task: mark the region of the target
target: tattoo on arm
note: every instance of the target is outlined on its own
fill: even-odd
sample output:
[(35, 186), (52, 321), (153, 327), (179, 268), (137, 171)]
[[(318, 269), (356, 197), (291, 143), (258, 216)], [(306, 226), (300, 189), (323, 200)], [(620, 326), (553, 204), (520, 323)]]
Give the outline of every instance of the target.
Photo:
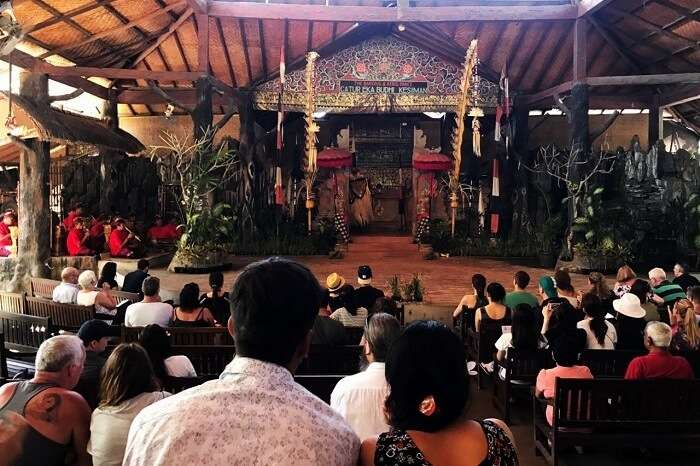
[(59, 394), (53, 393), (50, 393), (43, 395), (40, 401), (41, 405), (41, 411), (38, 417), (43, 420), (50, 423), (55, 423), (58, 421), (59, 413), (59, 408), (61, 404), (61, 398)]

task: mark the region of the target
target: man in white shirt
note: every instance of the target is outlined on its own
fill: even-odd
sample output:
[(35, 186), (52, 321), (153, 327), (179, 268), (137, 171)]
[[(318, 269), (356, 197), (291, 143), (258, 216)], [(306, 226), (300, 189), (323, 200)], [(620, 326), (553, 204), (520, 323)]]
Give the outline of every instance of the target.
[(147, 407), (137, 415), (130, 428), (123, 466), (160, 466), (182, 464), (205, 466), (232, 465), (338, 466), (353, 466), (357, 464), (360, 443), (358, 438), (343, 418), (322, 401), (294, 381), (293, 374), (308, 352), (312, 336), (312, 329), (320, 302), (320, 285), (309, 269), (302, 265), (285, 259), (272, 258), (249, 265), (238, 277), (230, 294), (232, 316), (228, 323), (229, 331), (235, 340), (236, 356), (217, 380), (186, 390)]
[(390, 430), (384, 415), (384, 403), (389, 391), (385, 376), (385, 361), (389, 348), (399, 335), (401, 331), (401, 325), (395, 317), (385, 313), (378, 313), (371, 316), (366, 325), (361, 344), (363, 348), (363, 357), (369, 365), (364, 371), (344, 378), (338, 382), (331, 395), (331, 407), (344, 417), (361, 439), (371, 437)]
[(67, 267), (62, 270), (61, 275), (62, 282), (54, 288), (52, 295), (52, 300), (55, 302), (65, 304), (76, 304), (77, 295), (79, 290), (78, 281), (79, 271), (73, 267)]
[(144, 297), (142, 301), (128, 306), (125, 313), (124, 324), (127, 327), (144, 327), (148, 325), (155, 324), (164, 327), (168, 327), (170, 323), (173, 310), (172, 306), (166, 303), (162, 303), (159, 295), (160, 287), (160, 282), (158, 278), (153, 276), (149, 276), (143, 281), (142, 290)]

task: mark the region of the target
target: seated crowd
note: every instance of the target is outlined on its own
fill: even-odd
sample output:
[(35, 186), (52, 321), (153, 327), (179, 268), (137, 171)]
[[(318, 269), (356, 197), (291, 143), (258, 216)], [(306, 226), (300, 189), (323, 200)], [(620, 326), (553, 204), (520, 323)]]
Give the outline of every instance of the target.
[[(417, 321), (402, 328), (395, 303), (372, 285), (372, 270), (368, 265), (359, 266), (356, 289), (337, 273), (329, 274), (324, 290), (307, 267), (292, 261), (273, 257), (247, 266), (236, 279), (230, 293), (223, 292), (223, 274), (216, 272), (209, 275), (210, 291), (203, 294), (195, 282), (183, 286), (177, 307), (160, 299), (160, 279), (149, 274), (146, 260), (122, 280), (124, 288), (141, 291), (141, 301), (128, 304), (120, 318), (112, 291), (120, 281), (115, 266), (104, 267), (99, 279), (91, 272), (66, 268), (52, 298), (58, 302), (90, 303), (99, 312), (130, 327), (141, 327), (138, 343), (121, 343), (103, 358), (111, 330), (107, 318), (86, 321), (75, 335), (54, 336), (42, 343), (36, 355), (34, 379), (8, 383), (0, 387), (0, 421), (10, 427), (0, 438), (6, 464), (54, 464), (148, 466), (179, 464), (401, 465), (518, 465), (516, 445), (509, 428), (500, 419), (471, 420), (465, 415), (470, 395), (466, 348), (458, 333), (437, 321)], [(626, 379), (694, 378), (693, 370), (685, 358), (671, 352), (700, 350), (700, 287), (682, 288), (691, 282), (687, 277), (675, 284), (667, 281), (662, 269), (651, 269), (648, 282), (637, 278), (629, 267), (622, 267), (612, 290), (600, 273), (590, 273), (586, 289), (577, 292), (565, 270), (538, 279), (536, 293), (529, 292), (530, 276), (522, 270), (515, 274), (511, 291), (477, 273), (471, 278), (473, 293), (462, 298), (453, 316), (491, 348), (495, 361), (506, 361), (509, 349), (549, 349), (555, 367), (541, 370), (535, 382), (535, 396), (553, 397), (557, 378), (594, 378), (592, 371), (578, 360), (582, 350), (646, 349), (647, 354), (633, 359), (625, 372)], [(234, 340), (236, 354), (217, 379), (173, 395), (163, 389), (171, 378), (197, 377), (192, 361), (173, 352), (168, 327), (226, 327)], [(294, 375), (314, 344), (345, 345), (347, 328), (361, 329), (361, 371), (338, 381), (327, 404), (295, 382)], [(494, 363), (478, 361), (484, 370), (493, 371)], [(680, 266), (676, 278), (683, 277), (688, 268)], [(551, 424), (552, 406), (545, 411)]]

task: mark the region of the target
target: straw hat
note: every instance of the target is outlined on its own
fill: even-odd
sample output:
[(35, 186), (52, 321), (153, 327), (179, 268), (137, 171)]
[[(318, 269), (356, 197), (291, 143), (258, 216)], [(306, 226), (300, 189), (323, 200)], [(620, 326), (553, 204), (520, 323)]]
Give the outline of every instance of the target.
[(340, 275), (336, 273), (332, 273), (327, 276), (326, 283), (327, 289), (328, 287), (329, 292), (334, 292), (338, 290), (346, 284), (345, 279)]
[(641, 306), (640, 299), (634, 294), (627, 292), (621, 298), (613, 301), (613, 308), (619, 313), (628, 317), (635, 318), (641, 318), (646, 316), (646, 311)]

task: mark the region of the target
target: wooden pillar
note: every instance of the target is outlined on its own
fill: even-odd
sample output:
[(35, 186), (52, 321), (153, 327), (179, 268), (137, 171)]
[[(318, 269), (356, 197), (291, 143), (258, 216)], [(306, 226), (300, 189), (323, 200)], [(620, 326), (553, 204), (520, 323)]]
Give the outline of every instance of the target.
[(210, 80), (205, 77), (197, 80), (196, 85), (197, 101), (196, 106), (192, 114), (194, 137), (197, 140), (201, 140), (213, 124), (212, 97), (213, 89)]
[(198, 40), (198, 71), (209, 73), (209, 45), (210, 39), (209, 16), (205, 14), (195, 14), (196, 19)]
[(242, 95), (242, 102), (239, 103), (239, 113), (240, 131), (239, 150), (241, 163), (244, 165), (243, 174), (243, 185), (244, 201), (248, 204), (251, 217), (255, 215), (254, 203), (255, 169), (255, 156), (254, 111), (251, 94), (247, 92)]
[(512, 227), (510, 232), (511, 238), (522, 238), (526, 233), (524, 229), (526, 220), (529, 216), (528, 187), (529, 172), (523, 166), (531, 166), (531, 160), (529, 148), (529, 128), (528, 124), (529, 116), (529, 108), (527, 104), (522, 103), (516, 97), (514, 104), (512, 119), (514, 132), (513, 135), (512, 147), (515, 155), (515, 161), (514, 165), (515, 172), (513, 188), (515, 192), (513, 197), (514, 199), (512, 221)]
[(663, 139), (663, 108), (659, 106), (659, 94), (654, 94), (651, 100), (649, 109), (648, 130), (648, 150), (660, 139)]
[(584, 154), (588, 154), (590, 148), (589, 133), (589, 97), (588, 86), (584, 83), (579, 82), (574, 84), (571, 91), (571, 96), (568, 107), (571, 113), (570, 132), (570, 138), (572, 150), (580, 150)]
[[(115, 181), (114, 173), (116, 165), (124, 155), (123, 153), (112, 149), (105, 148), (101, 148), (99, 152), (100, 158), (100, 187), (99, 212), (105, 215), (112, 215), (114, 212), (114, 203)], [(117, 96), (116, 90), (112, 88), (108, 93), (108, 100), (105, 101), (104, 108), (104, 114), (106, 126), (111, 130), (117, 130), (119, 126)]]
[[(51, 236), (49, 198), (49, 177), (50, 147), (49, 142), (33, 138), (24, 140), (19, 144), (21, 148), (19, 174), (20, 179), (19, 220), (18, 257), (25, 268), (25, 272), (34, 277), (48, 277), (48, 270), (45, 264), (50, 258), (50, 244)], [(35, 101), (48, 101), (48, 75), (33, 73), (21, 73), (20, 94)], [(23, 277), (15, 277), (17, 282), (24, 281)]]

